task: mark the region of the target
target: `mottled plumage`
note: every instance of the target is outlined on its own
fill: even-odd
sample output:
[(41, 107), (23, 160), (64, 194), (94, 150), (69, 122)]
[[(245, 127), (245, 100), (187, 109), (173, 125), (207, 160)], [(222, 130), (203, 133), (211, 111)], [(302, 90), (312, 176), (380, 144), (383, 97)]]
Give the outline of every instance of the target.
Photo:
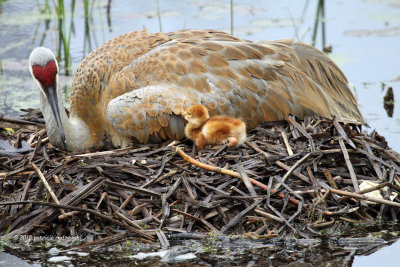
[[(87, 126), (89, 137), (77, 145), (69, 139), (74, 138), (66, 132), (67, 145), (72, 149), (82, 149), (101, 146), (111, 139), (113, 146), (126, 146), (132, 141), (143, 143), (156, 142), (167, 139), (180, 139), (184, 137), (184, 121), (182, 114), (188, 107), (197, 104), (204, 104), (212, 115), (218, 114), (243, 118), (249, 130), (265, 121), (284, 120), (289, 113), (303, 119), (304, 115), (316, 114), (328, 118), (335, 116), (341, 120), (359, 123), (365, 123), (353, 95), (348, 87), (346, 77), (331, 59), (320, 51), (308, 45), (287, 40), (253, 42), (239, 39), (223, 32), (195, 30), (184, 30), (168, 33), (155, 33), (151, 34), (146, 31), (137, 31), (114, 38), (92, 52), (84, 59), (75, 75), (71, 91), (71, 104), (70, 117)], [(55, 146), (62, 147), (61, 142), (55, 142)], [(35, 60), (31, 60), (31, 65), (35, 65)]]

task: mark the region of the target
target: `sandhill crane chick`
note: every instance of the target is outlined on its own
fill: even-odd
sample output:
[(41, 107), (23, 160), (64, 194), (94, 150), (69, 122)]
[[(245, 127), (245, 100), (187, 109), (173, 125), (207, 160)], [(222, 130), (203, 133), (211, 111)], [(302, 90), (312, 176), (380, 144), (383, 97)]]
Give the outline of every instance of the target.
[(224, 116), (215, 116), (210, 118), (207, 108), (202, 105), (195, 105), (188, 108), (184, 114), (185, 118), (188, 122), (185, 128), (185, 136), (193, 141), (198, 149), (203, 149), (206, 144), (221, 144), (227, 142), (230, 147), (242, 145), (245, 141), (246, 137), (246, 125), (242, 120)]

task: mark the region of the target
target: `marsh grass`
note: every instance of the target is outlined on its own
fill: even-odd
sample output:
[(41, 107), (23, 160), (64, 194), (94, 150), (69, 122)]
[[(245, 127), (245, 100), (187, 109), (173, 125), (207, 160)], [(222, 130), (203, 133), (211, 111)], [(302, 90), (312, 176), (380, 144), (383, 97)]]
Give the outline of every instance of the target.
[(325, 15), (324, 0), (319, 0), (318, 3), (317, 8), (314, 25), (313, 29), (312, 40), (312, 45), (315, 46), (318, 28), (318, 25), (321, 24), (322, 46), (324, 49), (326, 40), (325, 27)]
[(233, 0), (230, 0), (230, 25), (231, 35), (235, 34), (234, 33), (234, 5)]
[(57, 16), (58, 26), (59, 45), (58, 46), (58, 57), (64, 60), (65, 65), (65, 69), (66, 75), (70, 75), (71, 63), (70, 46), (71, 40), (71, 36), (73, 28), (73, 21), (76, 1), (74, 0), (71, 1), (71, 11), (69, 27), (67, 29), (66, 14), (66, 9), (64, 0), (59, 0), (54, 3), (55, 11)]
[[(57, 59), (64, 62), (65, 70), (65, 75), (69, 75), (71, 70), (71, 56), (70, 51), (71, 39), (74, 26), (73, 22), (74, 22), (75, 7), (76, 1), (74, 0), (69, 1), (59, 0), (53, 0), (51, 5), (50, 0), (45, 0), (41, 3), (37, 0), (35, 1), (41, 13), (49, 14), (54, 16), (56, 23), (57, 35), (58, 35), (56, 39)], [(45, 25), (46, 33), (50, 26), (51, 19), (45, 19)], [(47, 34), (43, 34), (40, 44), (42, 45)], [(68, 10), (66, 1), (70, 3), (70, 7)], [(84, 0), (85, 7), (89, 0)], [(67, 20), (67, 13), (70, 13), (69, 20)]]
[(157, 10), (157, 14), (159, 25), (159, 29), (161, 33), (162, 31), (162, 27), (161, 14), (159, 2), (159, 0), (156, 1)]
[[(71, 44), (72, 34), (74, 31), (74, 21), (76, 14), (75, 12), (76, 8), (76, 0), (42, 0), (44, 1), (36, 0), (37, 6), (41, 13), (45, 13), (53, 16), (56, 26), (56, 43), (57, 59), (64, 64), (65, 70), (65, 75), (70, 75), (72, 67), (71, 52)], [(101, 10), (100, 1), (92, 0), (84, 0), (77, 3), (82, 5), (84, 14), (83, 13), (85, 31), (84, 32), (84, 46), (83, 53), (91, 51), (93, 47), (91, 35), (95, 34), (91, 30), (91, 21), (93, 18), (93, 7), (95, 2), (99, 3), (97, 9)], [(50, 28), (51, 19), (47, 19), (45, 23), (46, 31)], [(111, 1), (108, 0), (107, 11), (109, 14), (111, 7)], [(41, 41), (41, 45), (44, 41), (46, 34), (44, 34)]]
[(50, 5), (48, 0), (45, 0), (43, 6), (39, 3), (39, 0), (36, 0), (36, 3), (39, 8), (39, 10), (43, 13), (51, 14), (52, 13)]
[(90, 17), (91, 19), (90, 5), (89, 0), (84, 0), (84, 20), (85, 30), (84, 43), (84, 47), (83, 51), (87, 51), (86, 50), (87, 47), (89, 52), (90, 51), (92, 50), (92, 44), (90, 36)]
[(110, 29), (111, 32), (111, 15), (110, 17), (111, 11), (111, 0), (108, 0), (107, 3), (107, 22)]

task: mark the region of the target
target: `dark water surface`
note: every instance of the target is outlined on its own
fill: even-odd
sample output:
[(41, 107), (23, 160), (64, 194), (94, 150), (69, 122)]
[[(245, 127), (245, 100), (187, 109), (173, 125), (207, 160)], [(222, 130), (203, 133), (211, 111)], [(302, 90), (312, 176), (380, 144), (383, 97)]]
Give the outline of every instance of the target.
[[(387, 139), (390, 146), (399, 152), (400, 148), (400, 0), (354, 0), (350, 1), (338, 0), (325, 1), (325, 46), (333, 48), (330, 55), (341, 68), (354, 88), (360, 107), (370, 126)], [(146, 28), (151, 32), (164, 31), (172, 31), (186, 28), (191, 29), (213, 29), (231, 32), (230, 0), (206, 1), (186, 1), (172, 0), (131, 1), (113, 0), (108, 21), (107, 10), (107, 1), (91, 1), (91, 15), (85, 26), (84, 11), (82, 1), (77, 1), (73, 21), (73, 27), (70, 51), (72, 60), (72, 74), (76, 70), (82, 58), (92, 50), (111, 38), (130, 31)], [(45, 1), (0, 0), (0, 113), (15, 117), (20, 108), (39, 107), (38, 90), (28, 70), (28, 57), (33, 48), (42, 45), (56, 52), (59, 40), (56, 15), (39, 12), (37, 1), (43, 7)], [(242, 1), (234, 0), (233, 34), (239, 37), (256, 41), (286, 38), (293, 38), (311, 44), (318, 1), (277, 1), (273, 0)], [(368, 256), (356, 256), (349, 262), (355, 266), (391, 266), (400, 250), (399, 242)], [(383, 99), (388, 87), (392, 87), (394, 95), (394, 108), (390, 117), (384, 107)], [(71, 85), (73, 77), (61, 75), (60, 80), (62, 87), (68, 89)], [(315, 45), (322, 50), (322, 37), (320, 24)], [(71, 15), (67, 8), (66, 30), (69, 31), (69, 19)], [(59, 65), (64, 73), (64, 61)]]

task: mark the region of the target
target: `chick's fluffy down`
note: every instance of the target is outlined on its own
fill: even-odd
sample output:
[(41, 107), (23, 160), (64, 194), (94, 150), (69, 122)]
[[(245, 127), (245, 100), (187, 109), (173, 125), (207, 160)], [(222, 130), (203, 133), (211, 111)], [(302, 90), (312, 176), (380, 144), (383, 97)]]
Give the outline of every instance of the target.
[(227, 141), (229, 137), (234, 137), (238, 140), (236, 146), (240, 146), (245, 142), (246, 136), (246, 126), (244, 122), (239, 119), (221, 116), (217, 116), (209, 119), (204, 125), (201, 131), (205, 138), (208, 144), (217, 144), (222, 143)]

